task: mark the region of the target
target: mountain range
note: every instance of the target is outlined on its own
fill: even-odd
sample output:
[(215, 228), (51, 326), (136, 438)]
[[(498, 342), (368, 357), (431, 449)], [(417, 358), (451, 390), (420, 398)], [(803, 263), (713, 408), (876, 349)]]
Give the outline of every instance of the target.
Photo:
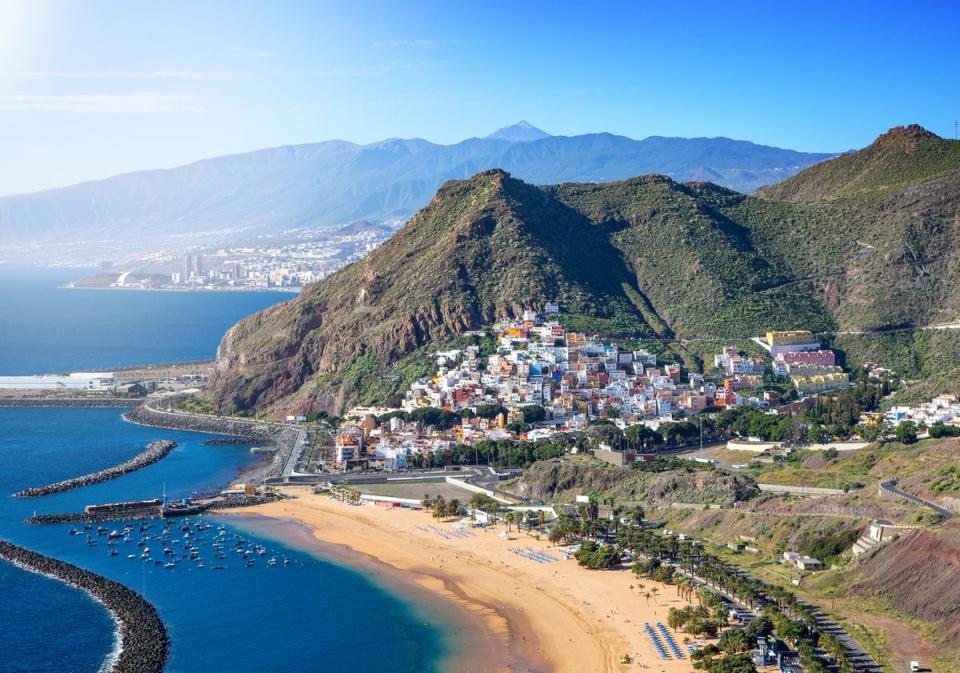
[(680, 181), (706, 180), (746, 193), (781, 180), (834, 155), (791, 151), (725, 138), (670, 138), (653, 136), (640, 140), (604, 133), (554, 137), (524, 121), (481, 138), (472, 138), (449, 146), (418, 139), (391, 139), (364, 145), (339, 140), (275, 148), (208, 159), (177, 168), (136, 172), (62, 188), (0, 198), (0, 261), (79, 263), (111, 259), (201, 244), (237, 243), (255, 235), (301, 228), (330, 229), (358, 220), (401, 223), (428, 202), (441, 184), (450, 179), (463, 179), (486, 169), (501, 168), (534, 185), (567, 182), (607, 182), (655, 172)]
[[(752, 337), (770, 329), (807, 328), (843, 339), (876, 334), (881, 356), (897, 356), (905, 369), (922, 367), (925, 353), (903, 352), (912, 345), (899, 337), (905, 328), (956, 322), (960, 310), (960, 145), (914, 126), (893, 128), (865, 149), (815, 165), (784, 182), (747, 195), (708, 182), (680, 182), (659, 174), (612, 182), (533, 186), (498, 168), (444, 184), (425, 208), (368, 257), (303, 290), (299, 297), (241, 321), (225, 335), (209, 390), (220, 409), (269, 409), (278, 414), (314, 409), (338, 411), (355, 402), (384, 403), (404, 389), (410, 379), (430, 372), (429, 348), (504, 316), (558, 301), (566, 325), (610, 336), (658, 339), (684, 349), (699, 338), (714, 350), (725, 341)], [(950, 357), (960, 362), (960, 345), (954, 340)]]

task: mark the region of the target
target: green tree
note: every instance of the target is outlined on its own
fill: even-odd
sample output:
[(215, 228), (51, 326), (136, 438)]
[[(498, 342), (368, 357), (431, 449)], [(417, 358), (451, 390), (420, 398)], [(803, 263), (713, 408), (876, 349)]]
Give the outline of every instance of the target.
[(901, 443), (909, 445), (918, 441), (916, 425), (911, 421), (901, 421), (897, 426), (895, 432), (896, 440)]

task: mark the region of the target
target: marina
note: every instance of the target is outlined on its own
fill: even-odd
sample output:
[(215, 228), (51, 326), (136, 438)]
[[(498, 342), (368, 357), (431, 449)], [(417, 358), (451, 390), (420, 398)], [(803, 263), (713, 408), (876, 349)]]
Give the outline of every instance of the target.
[(180, 567), (187, 570), (203, 570), (208, 562), (216, 562), (215, 569), (224, 570), (232, 562), (238, 566), (253, 568), (258, 559), (264, 558), (266, 567), (288, 567), (291, 563), (290, 557), (261, 543), (250, 540), (222, 524), (210, 523), (209, 517), (199, 516), (151, 521), (133, 520), (116, 522), (117, 528), (108, 532), (105, 526), (95, 528), (90, 524), (69, 529), (66, 533), (89, 546), (97, 546), (105, 537), (108, 557), (115, 557), (128, 550), (125, 558), (170, 570)]

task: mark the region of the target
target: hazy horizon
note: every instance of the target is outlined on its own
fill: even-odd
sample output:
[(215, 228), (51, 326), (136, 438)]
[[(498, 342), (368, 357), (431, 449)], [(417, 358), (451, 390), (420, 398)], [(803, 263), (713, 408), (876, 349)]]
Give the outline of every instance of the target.
[(700, 1), (679, 7), (526, 3), (522, 8), (502, 2), (471, 8), (419, 2), (398, 6), (370, 1), (346, 8), (330, 3), (253, 4), (238, 6), (224, 2), (129, 5), (105, 0), (79, 5), (51, 0), (28, 2), (13, 0), (0, 4), (0, 146), (17, 159), (0, 169), (0, 195), (23, 193), (98, 179), (136, 170), (172, 167), (215, 156), (335, 139), (365, 144), (387, 138), (422, 138), (442, 145), (484, 135), (523, 118), (556, 136), (604, 132), (631, 137), (726, 137), (800, 151), (837, 152), (864, 146), (889, 127), (916, 122), (945, 137), (953, 137), (953, 120), (960, 114), (957, 96), (941, 87), (952, 75), (950, 47), (960, 8), (930, 1), (911, 7), (912, 21), (902, 22), (895, 3), (809, 3), (799, 7), (771, 7), (759, 1), (724, 7)]

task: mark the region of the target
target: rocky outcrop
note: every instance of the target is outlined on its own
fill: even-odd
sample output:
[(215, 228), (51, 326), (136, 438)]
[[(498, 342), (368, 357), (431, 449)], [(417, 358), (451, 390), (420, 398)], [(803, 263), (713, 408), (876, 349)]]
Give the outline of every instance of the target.
[(27, 488), (14, 494), (19, 497), (34, 497), (52, 494), (87, 486), (116, 478), (145, 467), (161, 460), (177, 447), (177, 443), (171, 440), (159, 440), (150, 443), (144, 451), (133, 458), (118, 465), (103, 470), (43, 486)]
[(0, 557), (22, 568), (52, 577), (84, 591), (106, 606), (117, 622), (120, 639), (120, 651), (114, 662), (104, 669), (110, 673), (162, 673), (166, 662), (169, 642), (166, 629), (155, 608), (138, 593), (112, 580), (65, 562), (45, 556), (5, 541), (0, 541)]

